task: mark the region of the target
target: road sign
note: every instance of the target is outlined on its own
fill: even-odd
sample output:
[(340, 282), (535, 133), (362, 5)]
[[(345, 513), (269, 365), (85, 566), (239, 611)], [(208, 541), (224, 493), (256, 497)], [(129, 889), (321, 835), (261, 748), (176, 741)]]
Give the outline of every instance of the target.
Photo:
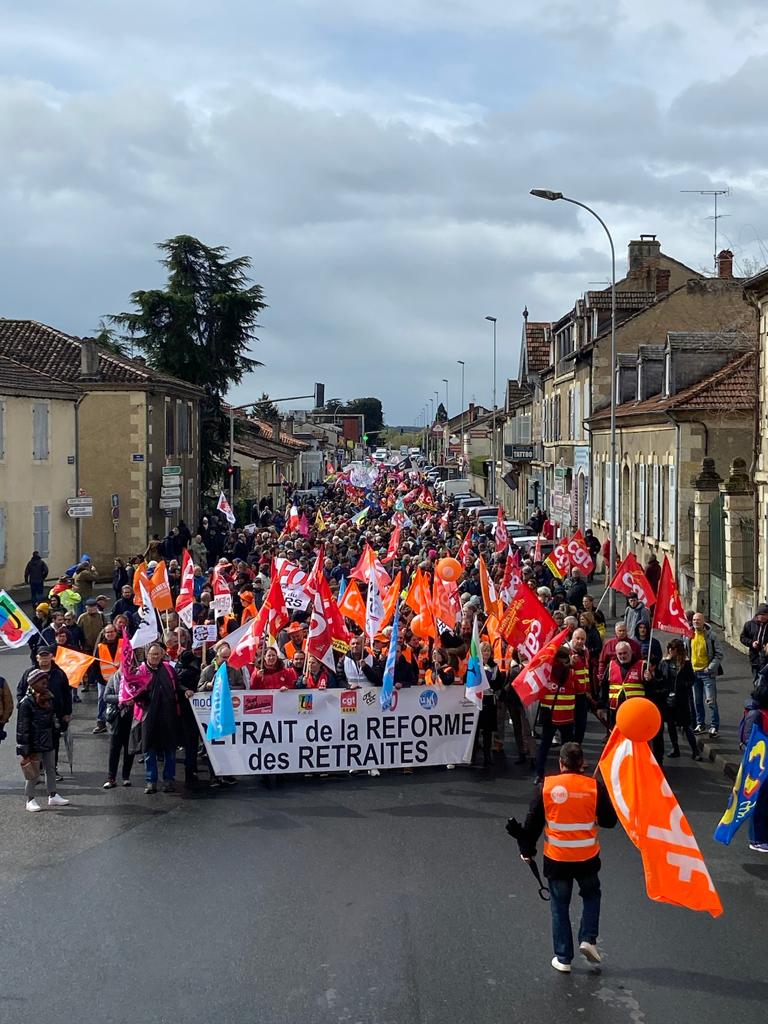
[(111, 496), (111, 504), (112, 508), (119, 508), (120, 501), (119, 500), (119, 494), (114, 492)]
[(93, 517), (93, 510), (92, 506), (75, 506), (67, 508), (67, 515), (71, 518)]
[(181, 507), (181, 503), (180, 499), (174, 498), (160, 498), (159, 505), (160, 509), (167, 510), (179, 509)]
[(161, 498), (181, 498), (181, 486), (163, 486), (161, 489)]
[(90, 496), (83, 496), (79, 497), (71, 497), (66, 499), (67, 508), (80, 507), (85, 507), (92, 508), (93, 504), (93, 498)]
[(131, 458), (132, 462), (140, 463), (145, 461), (144, 453), (132, 453)]
[(182, 472), (182, 466), (164, 466), (161, 470), (162, 476), (180, 476)]
[(116, 521), (120, 519), (120, 510), (119, 506), (114, 506), (111, 510), (112, 519)]

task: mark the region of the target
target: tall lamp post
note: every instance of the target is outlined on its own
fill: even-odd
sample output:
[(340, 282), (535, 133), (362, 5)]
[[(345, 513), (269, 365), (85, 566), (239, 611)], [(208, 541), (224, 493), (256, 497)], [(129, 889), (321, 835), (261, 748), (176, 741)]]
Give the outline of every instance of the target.
[[(592, 215), (600, 224), (604, 230), (608, 239), (611, 255), (611, 335), (610, 358), (610, 435), (611, 493), (609, 527), (610, 554), (609, 559), (609, 573), (606, 584), (614, 577), (616, 564), (617, 498), (616, 427), (616, 294), (615, 249), (611, 234), (606, 224), (595, 210), (581, 202), (566, 196), (560, 192), (544, 189), (532, 189), (530, 194), (551, 201), (561, 200), (580, 207)], [(615, 615), (615, 593), (611, 590), (609, 594), (609, 614)]]
[(464, 424), (464, 390), (465, 362), (462, 360), (457, 360), (457, 364), (461, 366), (461, 457), (460, 462), (463, 467), (465, 453)]
[[(439, 411), (439, 406), (440, 402), (439, 395), (439, 391), (435, 389), (434, 393), (435, 397), (435, 418)], [(440, 451), (439, 434), (436, 434), (435, 443), (435, 448), (436, 462), (440, 455)], [(437, 422), (436, 418), (434, 422)]]
[(492, 428), (491, 451), (492, 472), (491, 477), (491, 504), (496, 504), (496, 370), (497, 364), (496, 360), (497, 344), (497, 317), (488, 315), (484, 319), (492, 323), (493, 331), (493, 380), (492, 403)]
[(448, 461), (450, 446), (450, 432), (447, 425), (448, 421), (448, 385), (449, 383), (447, 378), (443, 378), (442, 381), (445, 386), (445, 398), (446, 424), (444, 427), (443, 439), (444, 437), (444, 454), (443, 461), (444, 463)]
[[(433, 427), (435, 420), (435, 410), (434, 399), (430, 397), (428, 401), (431, 405), (431, 415), (429, 429), (429, 442), (434, 454)], [(435, 454), (434, 461), (436, 464), (437, 459)]]

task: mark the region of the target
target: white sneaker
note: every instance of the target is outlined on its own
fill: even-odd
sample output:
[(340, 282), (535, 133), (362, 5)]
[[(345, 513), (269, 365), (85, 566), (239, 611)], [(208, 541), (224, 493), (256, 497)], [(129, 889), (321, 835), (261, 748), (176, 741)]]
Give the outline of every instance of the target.
[(586, 941), (582, 941), (579, 946), (579, 949), (583, 956), (592, 964), (599, 964), (603, 961), (597, 948), (596, 944), (590, 943)]
[(42, 809), (38, 802), (34, 799), (30, 799), (30, 800), (26, 802), (26, 810), (30, 812), (37, 812), (42, 810)]
[(379, 769), (374, 768), (374, 769), (369, 770), (369, 776), (374, 777), (379, 777), (381, 773)]
[(449, 763), (445, 766), (447, 770), (454, 770), (456, 766), (455, 767), (455, 763)]
[(69, 805), (70, 801), (64, 798), (57, 794), (48, 797), (48, 806), (59, 807)]
[(557, 956), (553, 956), (551, 963), (551, 966), (556, 970), (560, 972), (567, 973), (571, 973), (571, 963), (562, 963)]

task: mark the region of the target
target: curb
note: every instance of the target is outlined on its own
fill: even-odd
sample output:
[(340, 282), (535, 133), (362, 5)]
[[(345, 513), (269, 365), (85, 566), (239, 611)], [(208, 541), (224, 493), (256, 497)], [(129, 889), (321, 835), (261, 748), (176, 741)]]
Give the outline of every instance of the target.
[(737, 774), (740, 762), (731, 760), (728, 755), (721, 752), (714, 744), (707, 740), (699, 738), (697, 745), (703, 756), (712, 763), (721, 769), (723, 775), (734, 781)]

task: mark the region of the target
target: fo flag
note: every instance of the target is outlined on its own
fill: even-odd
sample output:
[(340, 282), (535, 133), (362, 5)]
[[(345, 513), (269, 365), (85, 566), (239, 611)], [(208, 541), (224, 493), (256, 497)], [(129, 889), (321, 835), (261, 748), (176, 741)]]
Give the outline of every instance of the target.
[(216, 510), (222, 512), (230, 525), (234, 525), (236, 520), (233, 510), (223, 491), (221, 491)]
[(457, 558), (463, 567), (465, 567), (467, 557), (471, 551), (473, 529), (470, 527), (457, 553)]
[(552, 680), (552, 668), (555, 656), (558, 650), (569, 638), (569, 630), (567, 627), (549, 641), (526, 665), (513, 682), (513, 686), (525, 708), (547, 694), (557, 692), (557, 686)]
[(194, 588), (194, 564), (188, 550), (184, 548), (182, 559), (182, 570), (180, 588), (175, 607), (180, 620), (190, 630), (193, 622)]
[(218, 740), (235, 733), (236, 729), (234, 709), (228, 680), (227, 663), (222, 663), (218, 669), (214, 677), (211, 701), (211, 710), (205, 738), (209, 741)]
[(679, 592), (668, 558), (665, 555), (654, 611), (652, 629), (687, 637), (691, 637), (693, 632), (685, 613)]
[(640, 601), (650, 608), (654, 605), (656, 599), (653, 589), (635, 555), (630, 552), (619, 565), (608, 587), (626, 596), (635, 593)]
[(752, 728), (729, 800), (727, 808), (714, 833), (714, 839), (726, 845), (730, 843), (739, 826), (754, 815), (759, 793), (768, 782), (768, 737), (757, 723)]

